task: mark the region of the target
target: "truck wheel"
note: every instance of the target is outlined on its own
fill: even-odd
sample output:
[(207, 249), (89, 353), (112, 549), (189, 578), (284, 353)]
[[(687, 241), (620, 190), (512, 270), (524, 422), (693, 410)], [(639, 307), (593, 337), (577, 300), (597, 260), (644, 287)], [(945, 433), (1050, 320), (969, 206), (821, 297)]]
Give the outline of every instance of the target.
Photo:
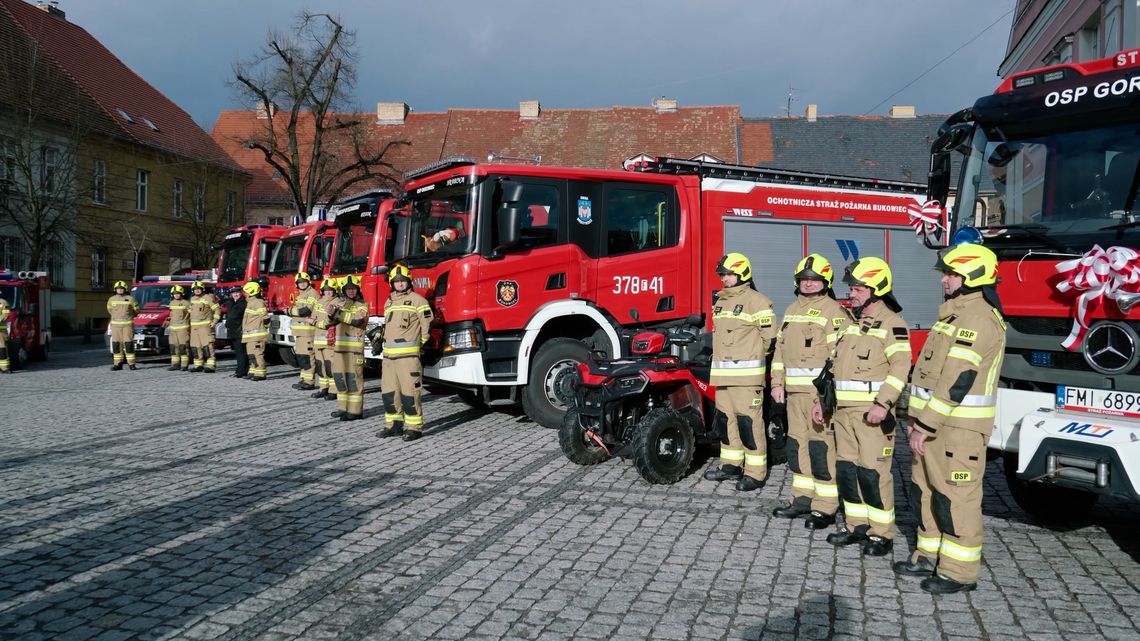
[(585, 466), (594, 465), (606, 460), (607, 456), (606, 451), (586, 435), (586, 431), (581, 421), (581, 417), (578, 409), (574, 408), (567, 411), (564, 416), (559, 429), (559, 444), (562, 451), (569, 460), (579, 465)]
[(1099, 499), (1099, 494), (1050, 484), (1043, 482), (1028, 482), (1016, 476), (1018, 461), (1017, 453), (1006, 453), (1003, 458), (1005, 475), (1011, 494), (1018, 506), (1041, 522), (1061, 522), (1083, 517), (1092, 509)]
[(8, 347), (9, 357), (9, 366), (12, 371), (23, 369), (28, 361), (28, 354), (24, 347), (23, 341), (10, 342)]
[(546, 342), (537, 352), (532, 365), (529, 381), (522, 392), (522, 406), (527, 415), (538, 424), (550, 429), (559, 429), (565, 411), (573, 400), (574, 393), (573, 382), (577, 380), (577, 365), (585, 362), (588, 356), (588, 349), (584, 343), (575, 339), (555, 338)]
[(681, 479), (688, 470), (694, 456), (695, 442), (690, 423), (677, 411), (665, 409), (656, 409), (649, 412), (636, 427), (631, 444), (633, 464), (644, 479), (653, 484), (672, 484)]
[(278, 353), (281, 361), (290, 367), (297, 367), (298, 363), (295, 352), (292, 347), (286, 346), (280, 346), (278, 349)]

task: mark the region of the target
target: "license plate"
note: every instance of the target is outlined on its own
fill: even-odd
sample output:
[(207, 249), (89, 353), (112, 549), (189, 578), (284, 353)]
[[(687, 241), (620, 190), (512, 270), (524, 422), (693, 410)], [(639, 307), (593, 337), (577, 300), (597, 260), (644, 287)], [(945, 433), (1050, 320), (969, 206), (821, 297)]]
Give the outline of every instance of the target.
[(1078, 411), (1106, 415), (1140, 418), (1140, 393), (1104, 390), (1069, 386), (1058, 386), (1056, 394), (1056, 409)]

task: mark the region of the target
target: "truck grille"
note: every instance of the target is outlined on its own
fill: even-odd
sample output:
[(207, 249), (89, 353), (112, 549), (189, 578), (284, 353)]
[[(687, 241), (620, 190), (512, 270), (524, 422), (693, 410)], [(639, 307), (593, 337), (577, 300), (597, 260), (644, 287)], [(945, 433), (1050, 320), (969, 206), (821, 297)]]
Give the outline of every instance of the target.
[[(1060, 343), (1071, 332), (1073, 320), (1069, 318), (1023, 317), (1007, 317), (1006, 320), (1011, 330), (1017, 332), (1008, 337), (1007, 358), (1014, 357), (1024, 358), (1025, 362), (1036, 367), (1045, 367), (1054, 369), (1080, 372), (1097, 373), (1086, 360), (1082, 351), (1071, 352), (1064, 349)], [(1035, 338), (1048, 337), (1056, 340), (1048, 349), (1032, 348), (1019, 344), (1018, 334)], [(1047, 353), (1050, 365), (1035, 364), (1034, 355)], [(1140, 321), (1126, 321), (1136, 331), (1140, 335)], [(1140, 374), (1140, 363), (1134, 368), (1124, 375)], [(1065, 381), (1055, 381), (1060, 384)]]

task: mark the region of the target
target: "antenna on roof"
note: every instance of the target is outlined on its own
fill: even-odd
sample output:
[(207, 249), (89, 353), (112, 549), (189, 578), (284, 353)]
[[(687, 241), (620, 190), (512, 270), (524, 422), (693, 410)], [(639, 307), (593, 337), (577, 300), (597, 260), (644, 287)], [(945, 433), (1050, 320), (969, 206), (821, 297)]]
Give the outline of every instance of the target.
[(787, 96), (786, 94), (786, 105), (783, 109), (786, 118), (790, 118), (792, 114), (792, 103), (797, 100), (794, 95), (795, 88), (791, 86), (789, 81)]

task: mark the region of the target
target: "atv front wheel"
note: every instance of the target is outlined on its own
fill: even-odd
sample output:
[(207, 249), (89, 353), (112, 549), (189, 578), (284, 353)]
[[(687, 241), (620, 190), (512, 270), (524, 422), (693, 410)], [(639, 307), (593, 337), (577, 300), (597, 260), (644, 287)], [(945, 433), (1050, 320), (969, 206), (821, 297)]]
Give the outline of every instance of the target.
[(562, 451), (569, 460), (579, 465), (585, 466), (594, 465), (602, 462), (608, 458), (606, 451), (586, 434), (586, 428), (582, 425), (580, 413), (577, 409), (569, 409), (564, 416), (559, 431), (559, 443)]
[(637, 426), (632, 441), (632, 459), (635, 467), (643, 478), (652, 484), (672, 484), (681, 479), (688, 470), (693, 458), (695, 449), (695, 440), (689, 421), (676, 411), (668, 409), (654, 409), (647, 414)]

